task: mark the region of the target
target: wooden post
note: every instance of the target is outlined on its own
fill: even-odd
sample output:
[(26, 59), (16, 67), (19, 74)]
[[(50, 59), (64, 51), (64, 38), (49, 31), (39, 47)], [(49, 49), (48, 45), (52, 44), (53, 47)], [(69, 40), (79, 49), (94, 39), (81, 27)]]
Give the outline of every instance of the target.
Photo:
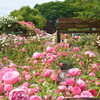
[(57, 43), (60, 43), (60, 32), (57, 31)]

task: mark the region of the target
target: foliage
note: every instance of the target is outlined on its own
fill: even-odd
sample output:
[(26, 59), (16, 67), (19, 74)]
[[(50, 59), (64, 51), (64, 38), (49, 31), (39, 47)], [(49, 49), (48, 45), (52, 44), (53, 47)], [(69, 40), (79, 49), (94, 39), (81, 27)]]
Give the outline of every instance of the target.
[(25, 6), (21, 7), (19, 10), (15, 10), (10, 13), (10, 16), (12, 16), (16, 17), (17, 21), (24, 21), (29, 22), (29, 21), (34, 23), (37, 28), (42, 29), (45, 25), (45, 19), (37, 9), (30, 8), (29, 6)]
[(77, 15), (78, 14), (80, 15), (77, 17), (84, 19), (100, 19), (100, 0), (75, 0), (75, 2), (71, 4), (73, 5), (79, 9), (81, 9), (81, 11), (76, 11)]
[[(38, 4), (35, 5), (35, 8), (39, 10), (43, 16), (47, 19), (50, 19), (55, 26), (56, 20), (60, 17), (74, 17), (78, 14), (74, 14), (74, 12), (78, 9), (75, 9), (75, 7), (71, 5), (70, 6), (70, 2), (66, 2), (54, 1), (56, 2), (51, 1), (53, 2), (44, 3), (40, 5)], [(68, 0), (70, 1), (72, 0)]]
[(5, 34), (9, 33), (10, 33), (10, 32), (12, 28), (11, 29), (12, 25), (13, 24), (17, 21), (16, 20), (15, 18), (11, 16), (12, 17), (7, 16), (5, 17), (1, 17), (0, 20), (0, 34), (3, 33), (7, 33)]

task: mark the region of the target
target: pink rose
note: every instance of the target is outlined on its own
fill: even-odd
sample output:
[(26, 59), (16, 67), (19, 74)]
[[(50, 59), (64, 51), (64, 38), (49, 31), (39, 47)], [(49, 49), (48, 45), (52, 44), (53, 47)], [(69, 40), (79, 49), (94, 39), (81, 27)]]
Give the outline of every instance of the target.
[(55, 49), (51, 47), (47, 47), (46, 50), (48, 52), (53, 52)]
[(11, 62), (9, 66), (12, 67), (16, 67), (16, 64), (12, 63)]
[(3, 79), (6, 84), (14, 84), (18, 81), (19, 77), (19, 72), (15, 71), (8, 71), (8, 72), (4, 74)]
[(54, 59), (53, 57), (50, 57), (50, 59), (46, 60), (46, 63), (53, 63)]
[(88, 55), (92, 52), (88, 51), (87, 51), (83, 54)]
[(43, 99), (39, 96), (35, 95), (33, 96), (32, 96), (28, 99), (31, 100), (41, 100)]
[(77, 76), (81, 74), (81, 71), (77, 68), (71, 68), (73, 69), (69, 69), (68, 72), (71, 76)]
[(42, 53), (35, 52), (32, 57), (35, 59), (39, 59), (45, 55)]
[(76, 82), (77, 85), (83, 90), (87, 89), (86, 88), (86, 85), (84, 81), (82, 79), (78, 79)]
[(68, 88), (65, 86), (58, 86), (58, 89), (62, 91), (64, 91)]
[(64, 47), (69, 48), (69, 44), (65, 44)]
[(74, 36), (75, 39), (78, 39), (80, 37), (78, 36)]
[(90, 52), (89, 57), (95, 57), (95, 54), (92, 52)]
[(0, 94), (2, 94), (3, 90), (3, 86), (0, 82)]
[(4, 89), (6, 92), (10, 92), (13, 88), (14, 87), (10, 84), (6, 84), (4, 87)]
[(80, 95), (81, 93), (81, 89), (78, 87), (73, 87), (72, 90), (73, 95)]
[(28, 80), (32, 79), (31, 78), (31, 75), (25, 75), (25, 79)]
[(88, 74), (90, 75), (88, 76), (92, 76), (95, 77), (96, 76), (94, 72), (92, 72)]
[(73, 78), (70, 78), (66, 79), (66, 84), (71, 86), (75, 86), (74, 85), (75, 82)]
[(29, 96), (26, 92), (26, 91), (23, 90), (25, 89), (21, 89), (17, 88), (13, 90), (9, 93), (9, 100), (29, 100)]
[(83, 54), (88, 55), (90, 56), (88, 57), (95, 57), (95, 54), (94, 53), (90, 51), (87, 51)]
[(79, 52), (81, 50), (77, 47), (73, 47), (73, 50), (77, 52)]
[(59, 100), (64, 100), (64, 96), (60, 96), (56, 99)]
[(88, 91), (84, 91), (81, 93), (81, 97), (84, 98), (84, 97), (89, 98), (94, 96)]

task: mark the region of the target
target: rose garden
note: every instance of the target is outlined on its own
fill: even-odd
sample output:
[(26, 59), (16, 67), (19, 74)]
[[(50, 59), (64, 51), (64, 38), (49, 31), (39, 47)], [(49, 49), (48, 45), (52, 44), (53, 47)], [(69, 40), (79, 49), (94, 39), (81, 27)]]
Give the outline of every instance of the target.
[[(52, 34), (54, 35), (40, 35), (28, 37), (22, 37), (18, 35), (8, 34), (1, 34), (0, 37), (0, 90), (0, 100), (65, 100), (68, 98), (100, 98), (100, 54), (99, 50), (100, 42), (100, 36), (97, 34), (81, 34), (77, 36), (73, 36), (69, 34), (61, 34), (61, 38), (62, 42), (60, 43), (56, 43), (56, 33)], [(62, 67), (64, 63), (67, 63), (69, 68), (67, 68), (65, 76), (63, 73), (61, 78), (57, 77), (64, 71), (60, 68)], [(64, 77), (64, 82), (60, 79)]]

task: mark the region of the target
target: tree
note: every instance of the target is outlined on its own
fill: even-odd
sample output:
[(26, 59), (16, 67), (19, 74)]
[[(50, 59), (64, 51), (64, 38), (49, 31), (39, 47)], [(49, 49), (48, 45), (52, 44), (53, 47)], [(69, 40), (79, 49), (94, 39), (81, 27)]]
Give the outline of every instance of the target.
[(34, 23), (37, 28), (42, 29), (45, 25), (46, 20), (45, 19), (37, 9), (33, 9), (28, 6), (24, 6), (22, 7), (18, 10), (15, 10), (10, 13), (10, 16), (12, 16), (16, 17), (18, 21), (27, 21), (28, 22), (29, 21)]
[[(66, 5), (66, 2), (54, 1), (56, 2), (51, 1), (53, 2), (44, 3), (40, 5), (38, 4), (35, 5), (35, 8), (38, 9), (45, 18), (51, 20), (54, 25), (55, 25), (57, 19), (61, 17), (74, 17), (78, 15), (73, 13), (75, 12), (74, 11), (76, 10), (74, 6), (71, 5)], [(71, 2), (67, 3), (69, 4)], [(72, 0), (68, 0), (70, 1)]]
[(80, 9), (82, 10), (75, 13), (77, 13), (79, 18), (86, 19), (100, 19), (100, 0), (75, 0), (75, 2), (71, 4), (74, 6), (79, 9)]

